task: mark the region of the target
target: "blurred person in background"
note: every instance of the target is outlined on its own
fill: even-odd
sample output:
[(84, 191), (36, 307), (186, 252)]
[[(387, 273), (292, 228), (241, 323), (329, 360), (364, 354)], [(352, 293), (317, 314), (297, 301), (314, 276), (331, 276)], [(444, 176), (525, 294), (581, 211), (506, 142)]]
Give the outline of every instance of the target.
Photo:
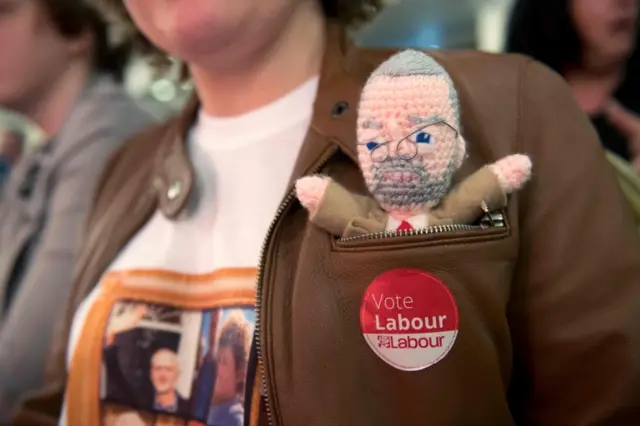
[(9, 130), (0, 131), (0, 199), (2, 198), (3, 188), (4, 185), (9, 176), (11, 170), (20, 157), (23, 151), (23, 135), (16, 131)]
[(37, 124), (47, 134), (47, 141), (19, 159), (13, 166), (0, 203), (0, 418), (9, 415), (11, 406), (24, 392), (39, 386), (43, 382), (44, 365), (55, 320), (64, 309), (71, 285), (75, 259), (81, 242), (81, 234), (97, 176), (110, 154), (127, 138), (151, 121), (124, 92), (119, 81), (126, 61), (126, 50), (109, 47), (106, 22), (83, 0), (0, 0), (0, 106), (23, 115)]
[(517, 0), (512, 13), (506, 46), (508, 51), (525, 54), (544, 63), (563, 76), (570, 86), (581, 109), (589, 115), (606, 149), (634, 164), (636, 170), (640, 171), (640, 100), (640, 52), (637, 48), (638, 32), (638, 0)]
[[(362, 196), (369, 196), (357, 158), (370, 155), (370, 143), (357, 143), (357, 111), (363, 86), (373, 70), (392, 54), (391, 50), (362, 50), (349, 41), (347, 28), (369, 17), (377, 2), (369, 0), (109, 0), (125, 20), (132, 19), (153, 46), (186, 63), (198, 94), (181, 115), (134, 137), (113, 156), (101, 177), (64, 322), (52, 348), (47, 386), (23, 401), (13, 426), (85, 426), (101, 424), (101, 346), (110, 313), (119, 300), (158, 304), (190, 312), (242, 306), (246, 317), (256, 316), (256, 329), (247, 364), (243, 410), (248, 425), (306, 426), (521, 425), (637, 426), (640, 409), (640, 242), (595, 133), (564, 81), (544, 66), (527, 58), (471, 52), (430, 52), (445, 70), (424, 79), (434, 86), (432, 99), (414, 99), (420, 105), (448, 104), (454, 85), (460, 102), (448, 107), (460, 113), (450, 130), (462, 129), (469, 148), (459, 179), (505, 155), (525, 151), (533, 161), (533, 177), (524, 190), (512, 196), (494, 227), (448, 232), (428, 227), (411, 234), (365, 235), (360, 241), (342, 242), (310, 223), (306, 210), (296, 200), (293, 182), (302, 176), (323, 172)], [(400, 365), (418, 354), (394, 348), (385, 354), (404, 356), (398, 363), (386, 362), (364, 340), (359, 317), (367, 288), (383, 273), (388, 273), (393, 316), (406, 313), (408, 275), (429, 276), (453, 294), (451, 320), (460, 323), (452, 349), (435, 364)], [(184, 340), (184, 365), (194, 365), (199, 339)], [(389, 73), (429, 72), (432, 62), (395, 66)], [(418, 131), (410, 125), (394, 128), (393, 146)], [(182, 336), (200, 336), (201, 320), (185, 323)], [(144, 418), (150, 415), (131, 398), (120, 405)], [(416, 301), (416, 316), (439, 310)], [(426, 107), (417, 121), (437, 120)], [(448, 145), (436, 137), (428, 143)]]

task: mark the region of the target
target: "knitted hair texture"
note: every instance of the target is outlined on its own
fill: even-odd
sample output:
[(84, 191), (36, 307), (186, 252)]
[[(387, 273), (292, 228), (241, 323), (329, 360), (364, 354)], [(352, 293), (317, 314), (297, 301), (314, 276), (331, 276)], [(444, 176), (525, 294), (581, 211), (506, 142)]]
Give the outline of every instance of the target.
[(369, 77), (369, 82), (380, 76), (393, 77), (422, 76), (439, 77), (446, 81), (449, 88), (449, 100), (455, 113), (456, 123), (460, 122), (459, 100), (457, 92), (453, 82), (446, 70), (434, 59), (430, 56), (420, 51), (409, 49), (398, 53), (392, 56), (380, 65)]
[[(362, 171), (371, 193), (387, 211), (417, 211), (436, 206), (450, 189), (452, 178), (461, 165), (465, 150), (464, 141), (459, 135), (460, 111), (458, 95), (453, 82), (446, 70), (431, 56), (417, 50), (406, 50), (393, 55), (372, 72), (363, 89), (359, 107), (358, 131), (359, 159)], [(373, 147), (370, 153), (362, 147)]]

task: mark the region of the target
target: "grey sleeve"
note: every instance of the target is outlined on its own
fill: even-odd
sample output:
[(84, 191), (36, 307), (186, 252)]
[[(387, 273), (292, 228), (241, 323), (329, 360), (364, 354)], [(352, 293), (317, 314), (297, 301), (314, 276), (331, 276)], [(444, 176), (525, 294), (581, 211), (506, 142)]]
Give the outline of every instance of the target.
[(79, 250), (87, 214), (90, 208), (95, 183), (109, 156), (133, 130), (131, 125), (127, 135), (113, 123), (104, 123), (100, 126), (94, 125), (92, 129), (79, 129), (74, 135), (80, 143), (74, 144), (73, 152), (68, 153), (55, 172), (47, 208), (47, 219), (41, 231), (39, 239), (35, 242), (29, 264), (0, 330), (0, 413), (10, 412), (11, 405), (26, 392), (42, 385), (46, 358), (49, 352), (54, 327), (65, 306), (73, 282), (74, 262)]

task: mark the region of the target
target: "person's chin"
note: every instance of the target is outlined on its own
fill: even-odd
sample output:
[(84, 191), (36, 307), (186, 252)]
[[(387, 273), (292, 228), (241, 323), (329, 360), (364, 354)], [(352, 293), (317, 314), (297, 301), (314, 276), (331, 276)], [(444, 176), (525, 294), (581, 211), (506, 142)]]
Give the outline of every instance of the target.
[(612, 62), (616, 62), (620, 60), (620, 58), (628, 58), (633, 52), (636, 47), (636, 38), (635, 33), (633, 36), (629, 35), (622, 35), (622, 34), (614, 38), (607, 47), (607, 51), (606, 56), (608, 56)]
[(252, 30), (248, 30), (249, 23), (244, 20), (225, 21), (221, 19), (211, 19), (206, 21), (202, 20), (182, 21), (178, 22), (171, 28), (164, 31), (166, 43), (162, 47), (174, 57), (178, 58), (184, 62), (204, 68), (215, 68), (222, 72), (228, 69), (234, 70), (236, 66), (252, 61), (257, 52), (263, 51), (264, 46), (269, 43), (270, 38), (263, 36), (260, 25)]
[(231, 40), (233, 37), (227, 37), (227, 33), (222, 33), (220, 37), (217, 36), (210, 31), (197, 31), (191, 28), (183, 28), (173, 32), (171, 41), (165, 50), (169, 52), (175, 57), (187, 63), (205, 66), (210, 62), (217, 63), (219, 66), (222, 59), (230, 54), (226, 52), (232, 52), (233, 43), (230, 41), (221, 44), (221, 40)]

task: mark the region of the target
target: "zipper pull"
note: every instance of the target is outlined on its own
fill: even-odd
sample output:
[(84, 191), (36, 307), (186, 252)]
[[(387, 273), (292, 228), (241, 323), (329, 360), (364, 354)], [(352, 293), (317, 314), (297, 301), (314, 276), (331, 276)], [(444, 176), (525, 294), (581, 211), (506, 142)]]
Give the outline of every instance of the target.
[(484, 214), (480, 221), (480, 226), (484, 228), (493, 228), (495, 227), (500, 228), (505, 226), (503, 214), (499, 211), (491, 211), (485, 201), (481, 201), (481, 208)]

